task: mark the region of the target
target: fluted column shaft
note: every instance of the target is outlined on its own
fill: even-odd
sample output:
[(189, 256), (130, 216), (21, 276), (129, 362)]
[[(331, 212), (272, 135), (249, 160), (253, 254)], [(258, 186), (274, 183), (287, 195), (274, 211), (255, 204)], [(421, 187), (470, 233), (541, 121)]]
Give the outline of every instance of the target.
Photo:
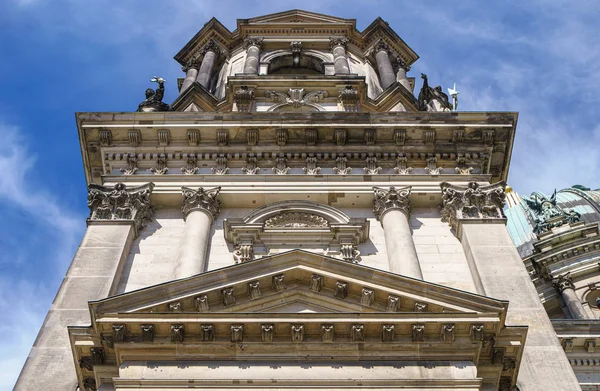
[(338, 38), (330, 38), (330, 46), (332, 51), (334, 62), (334, 70), (336, 75), (343, 74), (350, 74), (350, 68), (347, 56), (346, 49), (347, 44), (348, 40), (344, 37), (340, 37)]
[(382, 88), (385, 89), (387, 88), (396, 81), (396, 75), (394, 72), (389, 56), (389, 50), (385, 44), (381, 43), (376, 46), (375, 51), (375, 56), (377, 64)]
[(258, 74), (260, 51), (263, 40), (262, 38), (249, 38), (245, 40), (246, 50), (246, 57), (243, 70), (244, 74)]
[(585, 310), (578, 297), (575, 291), (575, 287), (570, 276), (568, 275), (560, 276), (553, 280), (553, 284), (557, 290), (561, 295), (573, 319), (585, 319), (589, 317), (586, 314)]
[(206, 270), (206, 254), (210, 237), (210, 232), (213, 221), (219, 211), (219, 202), (217, 197), (221, 188), (215, 188), (206, 190), (202, 188), (196, 190), (188, 188), (183, 188), (184, 204), (182, 208), (185, 218), (185, 226), (183, 235), (180, 245), (174, 273), (174, 277), (178, 279), (187, 277), (201, 273)]
[(399, 274), (418, 279), (423, 279), (422, 272), (420, 266), (409, 223), (410, 208), (409, 199), (411, 187), (398, 189), (391, 187), (388, 189), (378, 188), (374, 188), (375, 195), (374, 204), (374, 212), (383, 225), (388, 260), (390, 271)]

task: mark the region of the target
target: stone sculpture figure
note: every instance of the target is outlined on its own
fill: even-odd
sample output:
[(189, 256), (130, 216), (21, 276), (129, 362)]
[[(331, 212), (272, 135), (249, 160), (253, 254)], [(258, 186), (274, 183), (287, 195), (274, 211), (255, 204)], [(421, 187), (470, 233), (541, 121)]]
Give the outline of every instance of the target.
[(572, 210), (570, 211), (564, 210), (557, 205), (556, 194), (556, 189), (553, 194), (549, 199), (534, 193), (530, 198), (523, 197), (523, 199), (533, 216), (532, 217), (534, 224), (534, 233), (539, 234), (550, 231), (553, 228), (558, 227), (566, 223), (571, 224), (580, 220), (580, 214), (577, 212)]
[(146, 98), (143, 102), (138, 105), (137, 112), (151, 112), (168, 111), (172, 111), (171, 106), (161, 101), (163, 100), (164, 94), (164, 86), (165, 80), (159, 77), (155, 76), (149, 81), (158, 83), (158, 88), (155, 90), (151, 88), (146, 89), (145, 94)]
[(423, 85), (418, 97), (419, 111), (448, 111), (452, 110), (452, 106), (449, 102), (448, 95), (443, 92), (441, 86), (437, 86), (433, 88), (429, 86), (427, 75), (422, 73), (420, 77), (424, 80)]

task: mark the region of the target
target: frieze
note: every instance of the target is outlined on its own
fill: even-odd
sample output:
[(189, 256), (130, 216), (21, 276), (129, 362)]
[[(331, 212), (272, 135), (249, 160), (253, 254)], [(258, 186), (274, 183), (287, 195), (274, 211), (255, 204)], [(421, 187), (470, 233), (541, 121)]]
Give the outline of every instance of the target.
[(191, 211), (198, 210), (202, 210), (206, 212), (214, 219), (220, 211), (220, 201), (217, 199), (220, 191), (220, 187), (217, 187), (209, 189), (200, 188), (196, 190), (182, 186), (182, 193), (184, 198), (183, 205), (181, 210), (185, 218)]
[(410, 215), (410, 203), (409, 198), (411, 191), (411, 187), (409, 186), (397, 189), (393, 186), (387, 189), (376, 187), (372, 188), (374, 189), (373, 212), (379, 221), (388, 210), (398, 210), (404, 213), (408, 216)]
[(324, 228), (329, 226), (328, 220), (322, 217), (314, 214), (302, 212), (284, 212), (266, 220), (264, 224), (265, 228)]
[(130, 220), (134, 220), (137, 228), (143, 227), (152, 217), (152, 208), (150, 204), (150, 197), (155, 184), (149, 183), (144, 185), (132, 188), (128, 188), (124, 183), (118, 182), (113, 188), (92, 184), (88, 185), (88, 206), (90, 210), (89, 220), (115, 220), (119, 219)]
[(443, 206), (441, 212), (441, 218), (443, 222), (448, 222), (452, 228), (457, 229), (459, 220), (464, 219), (500, 219), (504, 218), (503, 209), (506, 197), (505, 192), (505, 182), (500, 182), (491, 185), (481, 186), (475, 182), (469, 182), (467, 186), (458, 186), (443, 182), (441, 185)]

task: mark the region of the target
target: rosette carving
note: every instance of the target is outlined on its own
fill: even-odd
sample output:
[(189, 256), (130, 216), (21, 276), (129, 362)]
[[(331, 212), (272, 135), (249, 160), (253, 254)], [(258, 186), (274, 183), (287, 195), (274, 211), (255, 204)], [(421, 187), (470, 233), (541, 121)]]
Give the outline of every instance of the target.
[(108, 187), (92, 184), (88, 185), (88, 206), (90, 210), (89, 220), (134, 220), (137, 228), (143, 227), (152, 217), (152, 208), (150, 204), (150, 197), (155, 184), (149, 183), (141, 186), (128, 189), (126, 185), (119, 182), (113, 187)]

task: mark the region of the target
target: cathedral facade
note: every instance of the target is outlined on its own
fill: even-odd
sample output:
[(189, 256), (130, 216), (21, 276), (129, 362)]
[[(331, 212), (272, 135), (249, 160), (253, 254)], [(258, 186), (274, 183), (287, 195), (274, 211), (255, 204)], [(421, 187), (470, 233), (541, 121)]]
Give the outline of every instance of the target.
[(179, 95), (170, 105), (162, 101), (166, 82), (156, 76), (136, 112), (76, 114), (88, 190), (88, 227), (15, 387), (19, 390), (101, 390), (252, 389), (527, 390), (578, 390), (578, 382), (545, 308), (505, 225), (505, 189), (518, 115), (510, 112), (461, 112), (441, 87), (431, 87), (425, 74), (418, 93), (409, 71), (418, 56), (380, 17), (360, 32), (354, 20), (295, 10), (238, 21), (233, 33), (213, 18), (175, 56), (185, 74), (178, 82)]

